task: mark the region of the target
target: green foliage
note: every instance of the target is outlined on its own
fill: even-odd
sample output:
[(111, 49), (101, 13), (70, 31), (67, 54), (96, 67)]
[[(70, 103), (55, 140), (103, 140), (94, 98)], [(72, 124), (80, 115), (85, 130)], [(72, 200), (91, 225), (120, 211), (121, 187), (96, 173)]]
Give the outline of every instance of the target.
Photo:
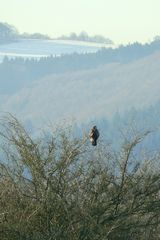
[(136, 162), (134, 159), (134, 150), (139, 143), (150, 133), (148, 131), (141, 135), (136, 134), (132, 139), (124, 144), (120, 152), (114, 152), (110, 146), (106, 146), (101, 143), (99, 147), (95, 148), (91, 147), (87, 144), (86, 138), (82, 139), (75, 138), (69, 130), (58, 128), (50, 133), (35, 139), (29, 135), (20, 123), (13, 117), (6, 117), (1, 125), (1, 140), (3, 152), (1, 156), (3, 157), (0, 163), (0, 235), (2, 240), (68, 240), (95, 240), (144, 239), (160, 239), (159, 227), (160, 215), (160, 175), (153, 163), (157, 156), (152, 156), (152, 162), (145, 156), (142, 162)]

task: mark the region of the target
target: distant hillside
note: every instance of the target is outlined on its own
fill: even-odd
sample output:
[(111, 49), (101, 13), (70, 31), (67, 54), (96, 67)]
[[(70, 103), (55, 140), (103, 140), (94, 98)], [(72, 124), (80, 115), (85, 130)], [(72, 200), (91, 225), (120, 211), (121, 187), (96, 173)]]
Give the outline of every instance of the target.
[(53, 121), (58, 121), (61, 119), (75, 118), (80, 123), (91, 121), (93, 119), (111, 118), (117, 111), (121, 112), (129, 110), (133, 107), (137, 109), (142, 109), (154, 104), (160, 100), (160, 84), (159, 86), (160, 73), (159, 69), (160, 63), (160, 41), (157, 40), (149, 44), (142, 45), (138, 43), (126, 46), (121, 46), (116, 49), (102, 49), (96, 53), (84, 54), (78, 54), (64, 55), (60, 57), (53, 57), (41, 58), (39, 61), (35, 60), (26, 60), (22, 58), (17, 58), (11, 61), (6, 57), (0, 67), (0, 111), (11, 112), (19, 117), (32, 122), (37, 125), (43, 125), (44, 122)]
[(64, 74), (74, 72), (84, 71), (88, 70), (95, 69), (104, 65), (113, 63), (115, 64), (119, 63), (123, 64), (135, 62), (139, 60), (150, 56), (155, 54), (156, 52), (160, 52), (160, 40), (156, 40), (149, 44), (144, 45), (137, 43), (125, 46), (121, 46), (115, 49), (109, 48), (103, 48), (95, 53), (77, 54), (79, 53), (69, 54), (65, 54), (61, 56), (57, 57), (50, 56), (48, 57), (43, 57), (38, 60), (32, 59), (32, 60), (20, 58), (10, 59), (5, 57), (3, 62), (0, 65), (0, 87), (0, 94), (12, 94), (16, 92), (24, 87), (26, 87), (34, 81), (38, 80), (46, 76), (54, 74)]
[(141, 109), (157, 102), (160, 98), (160, 83), (159, 85), (160, 73), (159, 69), (160, 61), (160, 53), (156, 53), (145, 58), (129, 63), (117, 63), (109, 64), (92, 69), (61, 74), (52, 74), (36, 81), (23, 88), (12, 95), (5, 97), (0, 106), (2, 111), (7, 111), (18, 114), (18, 116), (30, 119), (38, 123), (43, 122), (43, 120), (52, 120), (57, 121), (64, 118), (75, 118), (81, 122), (94, 118), (99, 118), (105, 116), (112, 116), (117, 111), (126, 111), (133, 107)]

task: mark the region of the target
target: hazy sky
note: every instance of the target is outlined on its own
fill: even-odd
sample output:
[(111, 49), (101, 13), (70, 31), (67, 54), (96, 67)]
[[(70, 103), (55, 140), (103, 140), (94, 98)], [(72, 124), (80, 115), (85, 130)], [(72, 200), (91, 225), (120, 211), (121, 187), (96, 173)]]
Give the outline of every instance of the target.
[(83, 29), (91, 35), (100, 34), (111, 39), (116, 43), (127, 43), (136, 41), (143, 42), (147, 42), (153, 39), (155, 35), (160, 35), (160, 0), (0, 0), (0, 22), (6, 22), (13, 25), (21, 32), (27, 32), (29, 33), (38, 32), (47, 34), (53, 37), (59, 36), (63, 34), (67, 35), (71, 32), (80, 33)]

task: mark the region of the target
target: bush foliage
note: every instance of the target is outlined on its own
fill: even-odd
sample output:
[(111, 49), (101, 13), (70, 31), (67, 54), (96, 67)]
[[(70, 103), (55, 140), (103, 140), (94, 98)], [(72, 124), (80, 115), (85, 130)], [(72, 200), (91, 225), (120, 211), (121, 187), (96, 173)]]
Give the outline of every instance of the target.
[(15, 117), (7, 117), (1, 123), (1, 150), (0, 173), (0, 239), (5, 240), (79, 240), (91, 240), (141, 239), (145, 240), (150, 239), (160, 239), (159, 223), (160, 221), (160, 175), (157, 162), (159, 159), (159, 153), (148, 155), (143, 153), (142, 157), (135, 159), (134, 150), (143, 139), (149, 135), (149, 131), (142, 134), (135, 134), (132, 138), (124, 143), (120, 151), (116, 152), (110, 146), (99, 143), (98, 147), (94, 148), (89, 145), (87, 138), (78, 139), (67, 129), (58, 128), (48, 134), (35, 138), (30, 135), (19, 122)]

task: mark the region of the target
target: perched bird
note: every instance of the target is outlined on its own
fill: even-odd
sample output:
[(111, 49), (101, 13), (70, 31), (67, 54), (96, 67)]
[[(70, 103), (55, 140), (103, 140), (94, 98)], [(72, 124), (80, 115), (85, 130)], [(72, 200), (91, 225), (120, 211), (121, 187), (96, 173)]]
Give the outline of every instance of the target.
[(91, 142), (93, 146), (96, 146), (97, 144), (97, 139), (98, 139), (100, 135), (98, 130), (96, 126), (92, 126), (94, 127), (90, 130), (89, 137)]

